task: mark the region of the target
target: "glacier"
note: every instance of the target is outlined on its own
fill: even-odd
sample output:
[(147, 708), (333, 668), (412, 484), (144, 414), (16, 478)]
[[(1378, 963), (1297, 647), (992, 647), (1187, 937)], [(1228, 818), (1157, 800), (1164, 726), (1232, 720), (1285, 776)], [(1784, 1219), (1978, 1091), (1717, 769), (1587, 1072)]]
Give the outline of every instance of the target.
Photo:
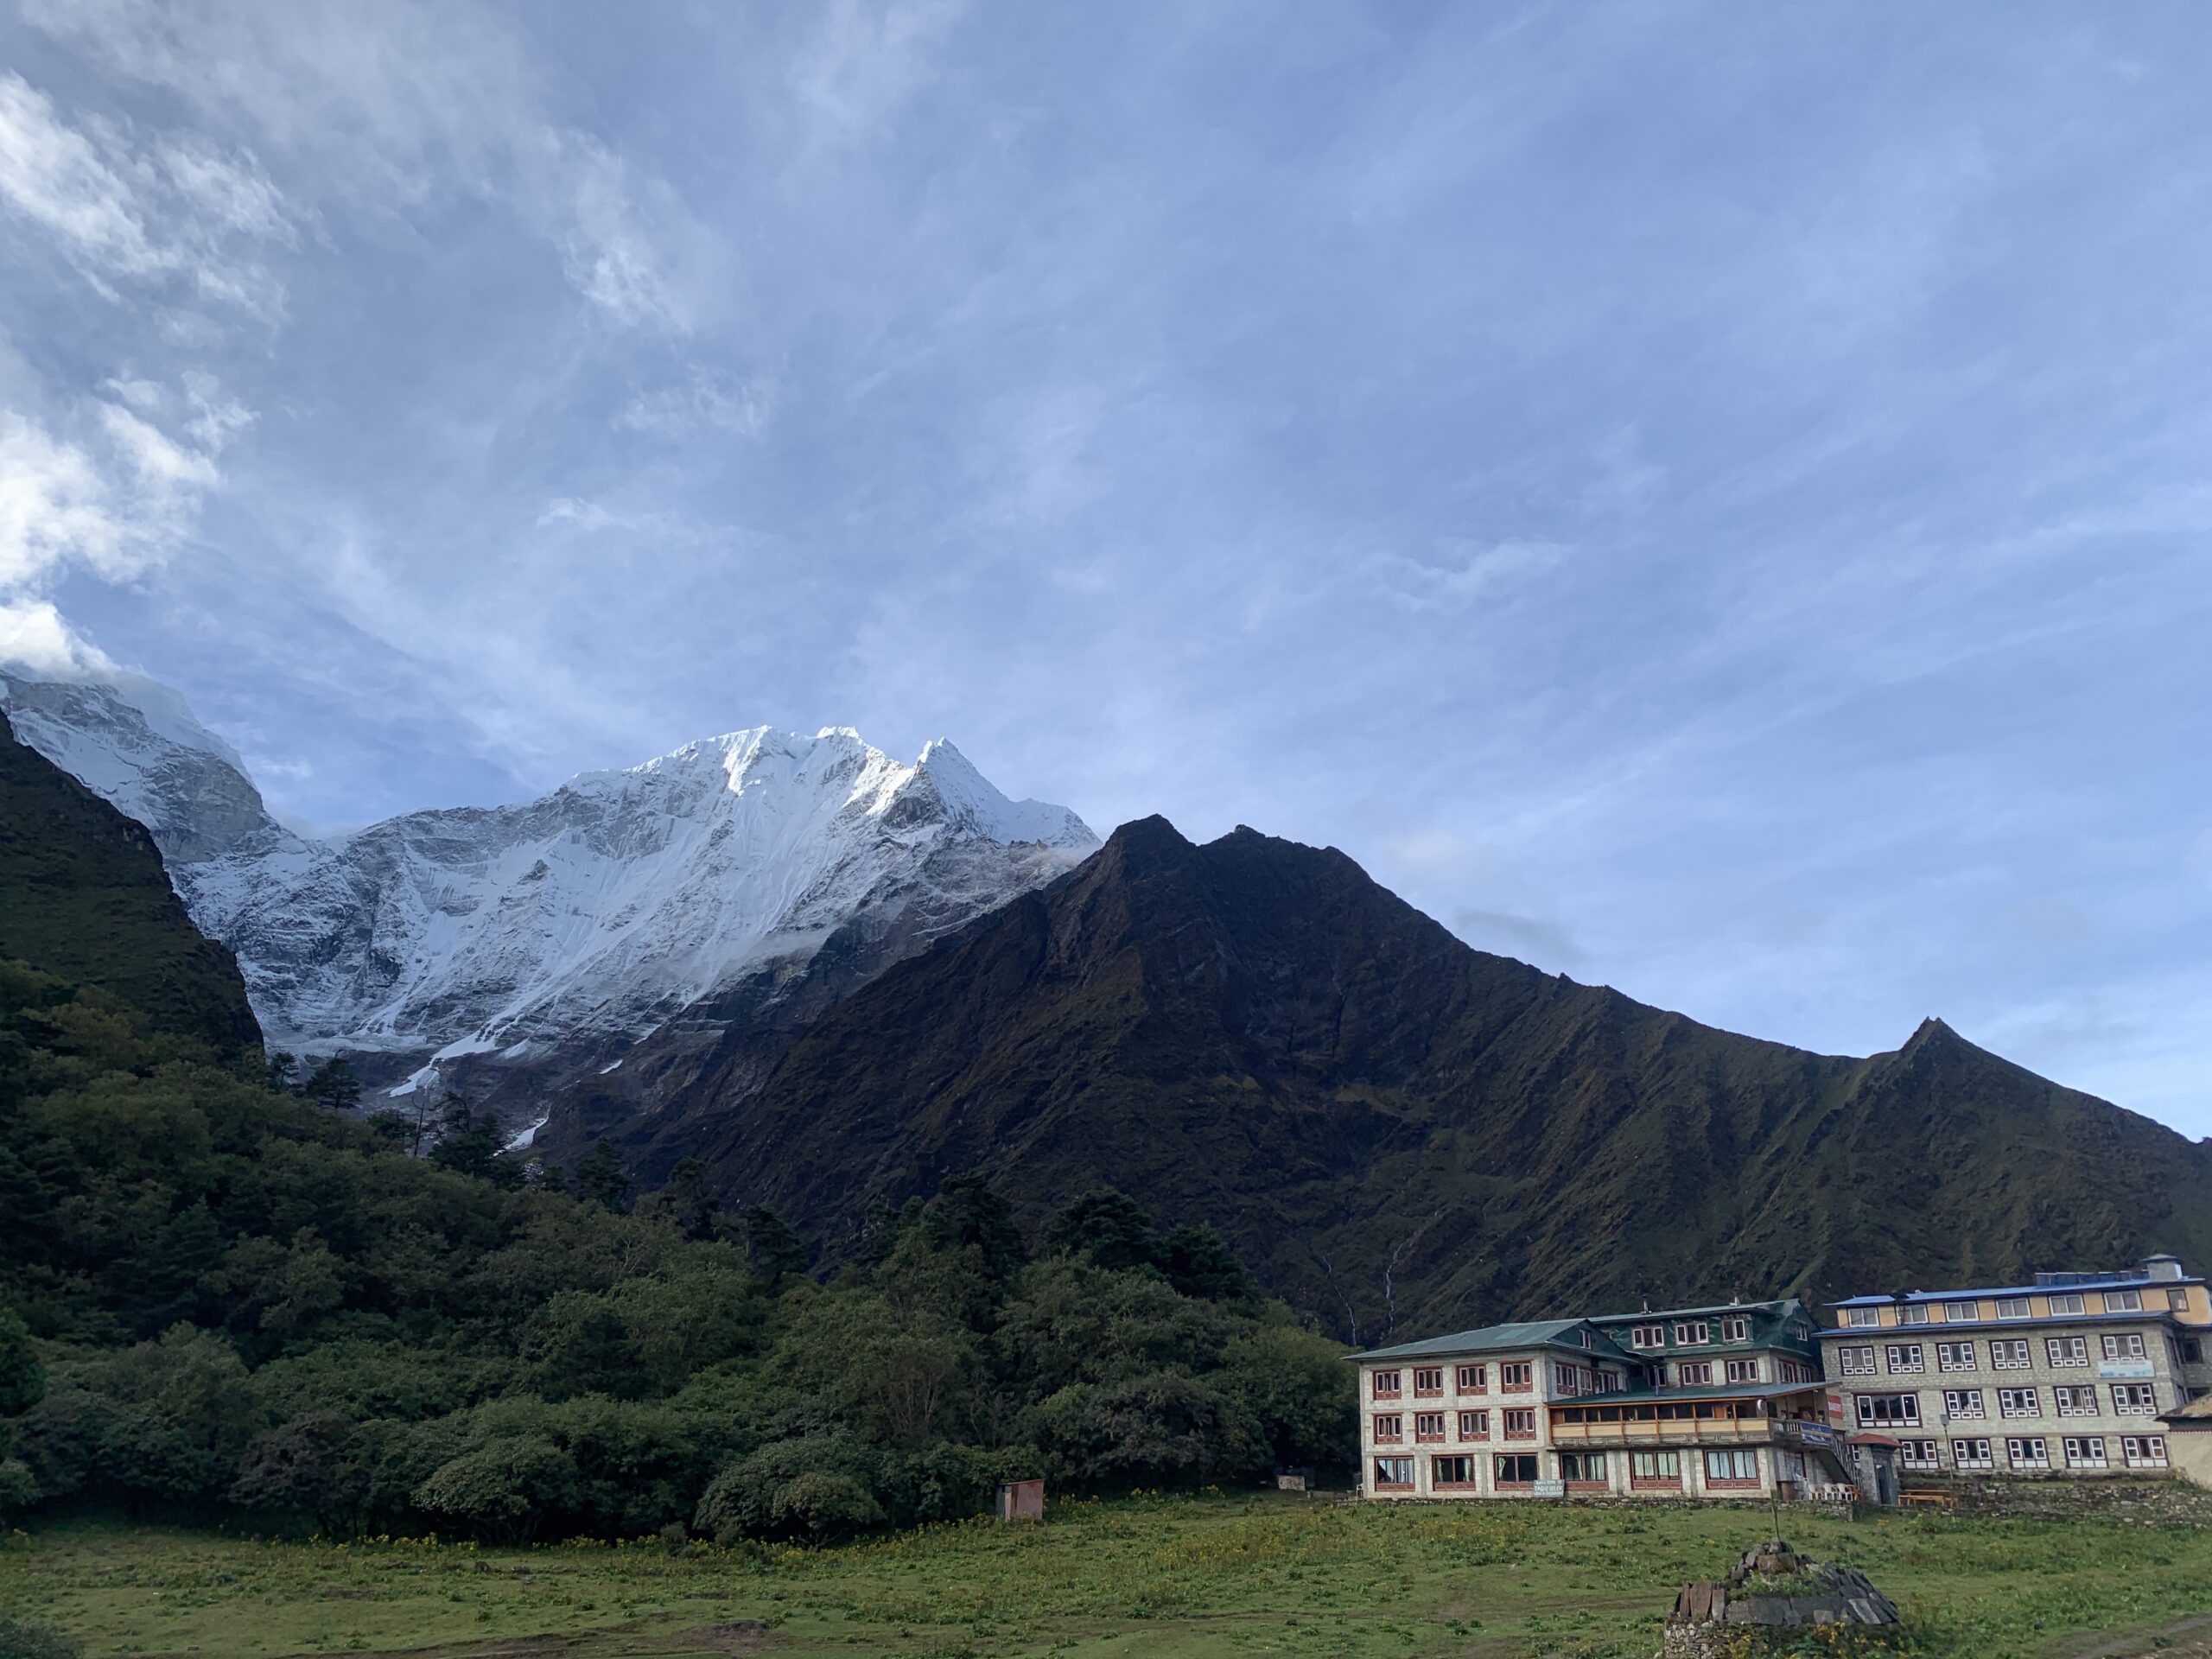
[[(610, 1074), (633, 1046), (674, 1022), (714, 1031), (764, 1017), (803, 986), (814, 1012), (952, 929), (1058, 875), (1096, 849), (1098, 838), (1068, 808), (1004, 796), (950, 742), (931, 742), (912, 765), (894, 760), (842, 726), (805, 735), (759, 728), (704, 739), (626, 769), (585, 772), (539, 798), (512, 805), (413, 811), (340, 836), (307, 837), (270, 816), (242, 761), (168, 689), (131, 675), (58, 682), (0, 670), (0, 701), (21, 738), (149, 828), (194, 922), (235, 952), (269, 1044), (309, 1058), (343, 1052), (381, 1095), (456, 1086), (527, 1102), (526, 1123), (569, 1078)], [(834, 971), (815, 971), (833, 940)]]

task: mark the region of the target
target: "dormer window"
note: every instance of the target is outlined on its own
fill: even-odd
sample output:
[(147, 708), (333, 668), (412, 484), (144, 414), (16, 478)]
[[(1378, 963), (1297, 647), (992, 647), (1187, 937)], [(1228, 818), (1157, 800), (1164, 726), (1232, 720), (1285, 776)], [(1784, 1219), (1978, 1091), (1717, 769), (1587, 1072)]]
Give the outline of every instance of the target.
[(1710, 1325), (1708, 1320), (1677, 1321), (1674, 1327), (1674, 1340), (1676, 1344), (1684, 1346), (1702, 1344), (1710, 1341)]
[(2026, 1319), (2031, 1317), (2031, 1303), (2026, 1297), (1999, 1299), (1996, 1304), (1996, 1317), (2000, 1319)]
[(1897, 1323), (1902, 1325), (1915, 1325), (1929, 1324), (1930, 1318), (1928, 1305), (1906, 1303), (1897, 1306)]
[(1747, 1316), (1726, 1316), (1720, 1321), (1721, 1340), (1729, 1343), (1740, 1343), (1749, 1340), (1749, 1320)]
[(1843, 1325), (1847, 1327), (1860, 1328), (1877, 1326), (1879, 1323), (1878, 1311), (1872, 1307), (1847, 1307), (1841, 1310)]
[(1631, 1345), (1639, 1349), (1658, 1348), (1665, 1345), (1665, 1326), (1658, 1324), (1649, 1324), (1634, 1326), (1630, 1332)]
[(2107, 1313), (2139, 1313), (2142, 1309), (2141, 1292), (2135, 1290), (2110, 1290), (2104, 1294), (2105, 1310)]
[(2079, 1316), (2086, 1313), (2086, 1299), (2080, 1294), (2051, 1294), (2049, 1299), (2050, 1313), (2055, 1316)]

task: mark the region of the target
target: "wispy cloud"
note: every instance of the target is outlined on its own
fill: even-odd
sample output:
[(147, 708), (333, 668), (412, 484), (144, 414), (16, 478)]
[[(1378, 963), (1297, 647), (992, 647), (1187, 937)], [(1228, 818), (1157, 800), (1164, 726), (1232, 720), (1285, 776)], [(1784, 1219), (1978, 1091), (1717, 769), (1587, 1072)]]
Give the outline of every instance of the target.
[[(292, 156), (321, 189), (404, 207), (463, 194), (498, 200), (531, 217), (577, 293), (622, 327), (680, 331), (690, 325), (693, 299), (711, 264), (709, 236), (671, 189), (592, 133), (552, 118), (525, 49), (486, 11), (406, 1), (366, 8), (322, 0), (244, 10), (207, 0), (69, 0), (67, 4), (33, 3), (29, 15), (45, 29), (90, 49), (123, 75), (170, 91), (212, 116), (243, 124), (270, 153)], [(258, 175), (224, 169), (208, 152), (181, 151), (163, 162), (177, 191), (239, 230), (266, 223), (282, 200)]]
[(177, 279), (205, 296), (266, 315), (282, 308), (282, 285), (258, 257), (261, 245), (296, 245), (296, 217), (250, 153), (225, 154), (199, 139), (167, 137), (140, 143), (127, 130), (105, 120), (74, 125), (60, 117), (52, 99), (17, 74), (0, 73), (0, 198), (18, 217), (49, 234), (65, 254), (102, 292), (117, 297), (118, 285)]
[(774, 393), (766, 380), (721, 375), (695, 367), (681, 382), (637, 393), (615, 415), (613, 424), (620, 429), (668, 438), (680, 437), (702, 430), (756, 437), (765, 429), (772, 416)]

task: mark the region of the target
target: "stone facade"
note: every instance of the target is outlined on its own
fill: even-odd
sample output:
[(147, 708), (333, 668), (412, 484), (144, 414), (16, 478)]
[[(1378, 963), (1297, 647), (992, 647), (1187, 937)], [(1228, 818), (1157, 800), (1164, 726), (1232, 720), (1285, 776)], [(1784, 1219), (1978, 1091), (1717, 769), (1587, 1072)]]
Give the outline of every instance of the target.
[(2167, 1426), (2159, 1419), (2212, 1387), (2212, 1311), (2202, 1281), (2185, 1277), (2171, 1258), (2157, 1258), (2128, 1274), (2043, 1275), (2033, 1286), (1853, 1299), (1836, 1305), (1844, 1325), (1820, 1334), (1825, 1375), (1839, 1396), (1847, 1429), (1888, 1434), (1900, 1442), (1900, 1471), (1908, 1483), (1916, 1477), (2003, 1473), (2020, 1476), (2162, 1471), (2171, 1465)]

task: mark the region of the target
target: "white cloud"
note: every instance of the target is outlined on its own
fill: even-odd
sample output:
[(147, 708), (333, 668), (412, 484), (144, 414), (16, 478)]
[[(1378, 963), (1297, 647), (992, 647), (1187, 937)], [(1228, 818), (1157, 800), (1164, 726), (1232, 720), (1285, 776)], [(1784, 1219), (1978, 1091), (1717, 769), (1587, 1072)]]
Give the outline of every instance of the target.
[(817, 133), (833, 143), (853, 143), (867, 138), (896, 116), (925, 76), (932, 48), (967, 10), (963, 0), (836, 0), (825, 10), (818, 34), (791, 73), (791, 86), (803, 105), (813, 115)]
[[(174, 397), (149, 381), (118, 383), (137, 410), (119, 402), (89, 400), (73, 433), (58, 435), (43, 423), (16, 410), (0, 410), (0, 595), (34, 589), (73, 565), (106, 581), (129, 581), (158, 561), (189, 529), (203, 496), (222, 482), (215, 457), (227, 438), (251, 417), (226, 397), (210, 377), (194, 376), (182, 397)], [(183, 441), (137, 411), (187, 410)]]
[(1366, 562), (1366, 569), (1390, 598), (1408, 609), (1421, 610), (1459, 607), (1501, 594), (1556, 566), (1570, 551), (1565, 545), (1548, 542), (1510, 540), (1485, 544), (1446, 543), (1443, 560), (1431, 563), (1395, 553), (1377, 555)]
[(755, 437), (766, 429), (772, 413), (772, 389), (760, 379), (732, 379), (695, 371), (685, 382), (639, 393), (632, 398), (614, 418), (617, 428), (665, 437), (678, 437), (702, 428)]
[(124, 130), (102, 120), (73, 126), (60, 115), (52, 99), (16, 73), (0, 74), (0, 198), (15, 214), (46, 232), (81, 273), (102, 292), (117, 297), (118, 283), (188, 283), (200, 294), (265, 315), (281, 309), (282, 287), (251, 250), (256, 245), (295, 241), (294, 217), (251, 155), (227, 156), (199, 140), (162, 139), (141, 145)]
[(118, 671), (111, 658), (76, 632), (50, 602), (41, 601), (0, 601), (0, 663), (22, 669), (41, 678), (66, 679), (111, 677)]
[[(693, 324), (691, 295), (705, 287), (688, 267), (711, 263), (708, 236), (671, 188), (589, 133), (555, 118), (520, 41), (486, 13), (442, 4), (391, 3), (370, 8), (320, 0), (244, 9), (206, 0), (73, 0), (57, 4), (33, 3), (27, 10), (35, 24), (86, 49), (121, 75), (177, 93), (214, 121), (243, 123), (272, 154), (290, 157), (327, 192), (405, 209), (442, 196), (473, 195), (511, 208), (553, 248), (572, 287), (620, 325), (683, 333)], [(288, 207), (266, 180), (203, 148), (175, 147), (163, 159), (169, 188), (205, 218), (240, 234), (267, 235), (291, 222)]]

